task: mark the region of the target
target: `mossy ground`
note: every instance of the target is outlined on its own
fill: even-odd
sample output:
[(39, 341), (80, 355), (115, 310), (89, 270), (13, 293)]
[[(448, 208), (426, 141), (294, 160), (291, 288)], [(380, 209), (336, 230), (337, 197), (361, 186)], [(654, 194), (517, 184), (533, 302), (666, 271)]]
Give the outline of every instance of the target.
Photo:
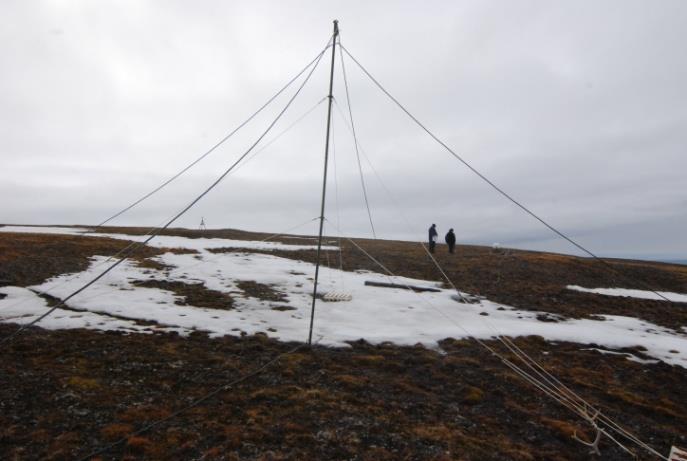
[[(588, 449), (572, 440), (572, 433), (589, 438), (594, 435), (580, 419), (529, 386), (471, 340), (445, 340), (440, 352), (417, 346), (372, 345), (359, 341), (346, 348), (307, 347), (285, 356), (258, 375), (224, 391), (150, 431), (130, 437), (135, 430), (167, 416), (217, 388), (260, 367), (278, 355), (294, 347), (262, 336), (211, 339), (200, 333), (183, 338), (175, 334), (129, 335), (82, 330), (51, 332), (32, 327), (4, 350), (0, 369), (0, 459), (76, 459), (124, 437), (124, 441), (101, 455), (99, 459), (247, 459), (502, 460), (589, 460)], [(685, 442), (687, 387), (687, 371), (663, 364), (641, 365), (617, 356), (606, 356), (570, 343), (550, 344), (537, 337), (519, 338), (517, 343), (573, 388), (662, 452)], [(629, 459), (624, 453), (606, 441), (601, 447), (605, 459)], [(0, 325), (2, 337), (14, 329), (12, 325)], [(641, 452), (640, 459), (652, 459)]]
[[(279, 360), (260, 374), (222, 392), (150, 431), (130, 437), (131, 432), (165, 417), (215, 389), (255, 369), (293, 347), (262, 335), (211, 339), (199, 332), (186, 337), (164, 333), (128, 335), (87, 330), (51, 331), (32, 327), (3, 349), (0, 364), (0, 459), (77, 459), (124, 437), (124, 441), (98, 457), (104, 459), (300, 460), (304, 459), (409, 460), (589, 460), (589, 450), (572, 439), (573, 432), (588, 439), (594, 435), (577, 417), (531, 387), (473, 341), (446, 339), (438, 351), (419, 346), (371, 345), (359, 340), (347, 348), (306, 347)], [(518, 338), (515, 342), (573, 389), (666, 455), (671, 445), (687, 445), (687, 370), (661, 363), (641, 365), (618, 355), (603, 355), (586, 345), (548, 342), (536, 337)], [(522, 308), (539, 309), (566, 316), (589, 316), (601, 313), (626, 313), (675, 328), (687, 324), (682, 306), (564, 291), (565, 284), (624, 286), (590, 260), (518, 251), (505, 258), (481, 247), (460, 247), (457, 255), (436, 254), (459, 287)], [(26, 236), (7, 234), (0, 237), (0, 273), (17, 285), (37, 283), (52, 275), (85, 269), (92, 254), (113, 254), (129, 242), (66, 236)], [(402, 242), (359, 242), (396, 272), (419, 278), (438, 279), (418, 248)], [(658, 289), (686, 292), (687, 269), (676, 266), (613, 261)], [(343, 248), (346, 269), (374, 269), (348, 245)], [(605, 441), (601, 447), (604, 459), (628, 459), (626, 453)], [(247, 285), (258, 296), (279, 296), (264, 286)], [(137, 257), (143, 262), (161, 250), (145, 249)], [(307, 252), (282, 253), (309, 261), (315, 256)], [(0, 338), (10, 334), (17, 325), (0, 325)], [(46, 256), (56, 256), (47, 264), (35, 263)], [(653, 459), (640, 451), (640, 459)]]

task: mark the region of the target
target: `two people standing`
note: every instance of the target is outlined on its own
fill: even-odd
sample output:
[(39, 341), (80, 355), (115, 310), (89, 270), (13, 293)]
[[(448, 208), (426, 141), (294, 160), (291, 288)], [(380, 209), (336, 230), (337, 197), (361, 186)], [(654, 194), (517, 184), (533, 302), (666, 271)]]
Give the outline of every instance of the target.
[[(432, 224), (429, 230), (429, 249), (431, 253), (434, 253), (435, 248), (438, 237), (438, 233), (436, 229), (436, 224)], [(456, 241), (456, 237), (452, 228), (451, 228), (444, 238), (448, 246), (450, 253), (454, 253), (454, 250)]]

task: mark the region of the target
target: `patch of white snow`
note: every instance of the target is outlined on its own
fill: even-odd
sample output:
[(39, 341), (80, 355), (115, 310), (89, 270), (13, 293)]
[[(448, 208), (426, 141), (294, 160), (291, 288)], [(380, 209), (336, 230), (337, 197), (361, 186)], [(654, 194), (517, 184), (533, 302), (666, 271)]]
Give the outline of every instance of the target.
[(670, 292), (665, 292), (661, 291), (655, 292), (644, 290), (617, 288), (586, 288), (575, 285), (569, 285), (565, 288), (581, 292), (594, 293), (608, 296), (627, 297), (665, 301), (665, 300), (655, 293), (659, 293), (670, 301), (679, 302), (687, 302), (687, 294), (683, 294)]

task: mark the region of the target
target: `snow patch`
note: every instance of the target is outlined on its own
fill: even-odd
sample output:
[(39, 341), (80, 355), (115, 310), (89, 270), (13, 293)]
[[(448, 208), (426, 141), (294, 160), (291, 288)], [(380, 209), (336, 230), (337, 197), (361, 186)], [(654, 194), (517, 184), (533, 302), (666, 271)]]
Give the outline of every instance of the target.
[(660, 291), (656, 292), (650, 291), (633, 289), (615, 288), (586, 288), (575, 285), (569, 285), (565, 288), (572, 290), (583, 292), (600, 294), (609, 296), (626, 297), (665, 301), (665, 299), (661, 298), (657, 293), (674, 302), (687, 302), (687, 294), (683, 294), (670, 292), (664, 292)]
[[(61, 309), (38, 324), (47, 328), (75, 328), (122, 329), (126, 331), (149, 331), (150, 327), (138, 325), (132, 320), (118, 319), (111, 316), (158, 322), (162, 329), (179, 331), (204, 330), (213, 336), (264, 333), (283, 341), (303, 341), (307, 339), (312, 299), (314, 264), (247, 251), (214, 254), (207, 249), (222, 247), (260, 249), (310, 249), (314, 246), (235, 240), (159, 236), (150, 243), (154, 246), (193, 249), (197, 254), (163, 254), (152, 259), (172, 268), (161, 271), (138, 267), (134, 261), (124, 261), (87, 290), (69, 299), (69, 307), (89, 310), (83, 314)], [(475, 304), (461, 304), (452, 299), (453, 290), (418, 293), (403, 289), (366, 286), (365, 281), (389, 282), (404, 285), (431, 285), (440, 288), (438, 283), (401, 277), (390, 277), (370, 271), (345, 272), (331, 267), (320, 267), (319, 293), (342, 292), (352, 295), (352, 300), (333, 303), (316, 302), (314, 337), (323, 345), (346, 346), (348, 341), (363, 339), (373, 343), (390, 342), (402, 345), (421, 343), (434, 349), (441, 339), (470, 337), (489, 339), (499, 335), (512, 336), (538, 335), (550, 341), (566, 341), (617, 349), (643, 347), (646, 355), (667, 363), (687, 367), (687, 336), (684, 328), (678, 332), (631, 317), (602, 315), (597, 319), (577, 319), (546, 322), (537, 319), (545, 313), (520, 310), (484, 299), (478, 299)], [(150, 280), (191, 283), (203, 282), (206, 288), (228, 294), (232, 299), (232, 309), (215, 309), (175, 304), (179, 297), (167, 290), (137, 286), (135, 280)], [(49, 309), (45, 301), (30, 290), (14, 287), (3, 287), (0, 291), (8, 296), (0, 300), (0, 321), (26, 323)], [(65, 298), (101, 273), (106, 256), (93, 257), (89, 268), (77, 274), (63, 274), (33, 288), (60, 298)], [(253, 297), (240, 288), (243, 280), (267, 285), (286, 296), (286, 301), (267, 301)], [(83, 228), (29, 228), (8, 226), (0, 229), (5, 232), (31, 232), (35, 230), (83, 234)], [(656, 295), (638, 290), (569, 288), (615, 295)], [(140, 241), (146, 237), (120, 234), (85, 234)], [(671, 294), (687, 301), (687, 295)]]
[(616, 355), (625, 356), (628, 360), (642, 364), (654, 364), (659, 362), (658, 360), (648, 359), (642, 359), (633, 354), (627, 352), (623, 352), (611, 351), (603, 349), (595, 348), (582, 349), (585, 350), (593, 350), (605, 355)]
[[(64, 309), (56, 309), (52, 314), (40, 321), (39, 326), (48, 329), (65, 329), (86, 328), (100, 330), (116, 330), (145, 333), (155, 330), (166, 331), (176, 331), (180, 333), (187, 332), (177, 328), (163, 328), (140, 325), (132, 321), (105, 316), (90, 312), (80, 312)], [(0, 322), (26, 324), (34, 320), (48, 311), (50, 307), (45, 300), (29, 289), (18, 287), (1, 287), (0, 293), (7, 295), (0, 302)]]
[[(174, 267), (166, 272), (142, 268), (127, 260), (88, 289), (71, 299), (68, 305), (96, 312), (154, 321), (184, 330), (204, 330), (215, 336), (262, 332), (285, 341), (306, 341), (312, 300), (312, 278), (315, 265), (266, 254), (230, 253), (214, 254), (204, 251), (197, 255), (167, 253), (154, 258), (160, 262)], [(612, 349), (644, 346), (647, 355), (671, 364), (687, 367), (687, 337), (680, 333), (635, 318), (620, 316), (599, 316), (602, 320), (580, 319), (546, 322), (536, 319), (542, 312), (522, 311), (484, 299), (475, 304), (461, 304), (450, 298), (456, 291), (443, 289), (435, 293), (416, 293), (408, 290), (365, 286), (366, 280), (412, 285), (439, 285), (435, 283), (402, 277), (391, 277), (371, 272), (359, 273), (321, 267), (320, 292), (340, 291), (352, 294), (352, 300), (334, 303), (317, 302), (314, 335), (324, 345), (341, 346), (361, 338), (376, 344), (387, 341), (403, 345), (421, 343), (434, 348), (441, 339), (474, 337), (487, 339), (500, 335), (512, 336), (539, 335), (548, 340), (595, 344)], [(233, 310), (222, 310), (174, 304), (178, 297), (166, 290), (136, 286), (134, 280), (155, 280), (186, 283), (202, 281), (208, 289), (226, 293), (233, 298)], [(101, 272), (96, 268), (106, 257), (96, 257), (88, 269), (71, 280), (65, 274), (34, 288), (48, 291), (62, 299)], [(287, 296), (287, 302), (271, 302), (252, 297), (239, 288), (240, 281), (253, 281), (267, 285)], [(291, 310), (279, 309), (287, 304)]]

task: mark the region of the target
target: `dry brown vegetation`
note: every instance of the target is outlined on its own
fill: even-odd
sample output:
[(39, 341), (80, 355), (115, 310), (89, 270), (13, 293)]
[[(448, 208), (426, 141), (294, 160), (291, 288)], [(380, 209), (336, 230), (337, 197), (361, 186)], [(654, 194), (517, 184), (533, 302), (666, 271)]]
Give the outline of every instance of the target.
[[(293, 347), (261, 335), (212, 339), (198, 332), (186, 337), (165, 333), (130, 335), (83, 330), (51, 331), (32, 327), (3, 349), (0, 364), (0, 459), (76, 460), (116, 440), (121, 442), (94, 459), (300, 460), (304, 459), (405, 460), (590, 460), (589, 450), (571, 439), (574, 432), (589, 440), (594, 433), (572, 413), (534, 390), (473, 341), (447, 339), (441, 343), (442, 353), (417, 346), (371, 345), (359, 340), (347, 348), (306, 347), (284, 357), (260, 374), (222, 392), (152, 430), (133, 436), (132, 432), (169, 415), (215, 389), (254, 370)], [(460, 247), (455, 256), (437, 252), (437, 257), (460, 288), (517, 306), (570, 316), (618, 313), (638, 316), (673, 328), (687, 324), (684, 305), (575, 293), (564, 289), (565, 285), (638, 287), (621, 281), (593, 262), (581, 258), (525, 252), (503, 256), (481, 247)], [(672, 444), (687, 446), (687, 369), (660, 363), (641, 365), (618, 355), (603, 355), (586, 345), (548, 342), (536, 337), (518, 338), (515, 342), (580, 394), (666, 455)], [(61, 273), (86, 269), (90, 255), (112, 254), (129, 243), (117, 240), (62, 236), (3, 234), (0, 238), (0, 274), (9, 284), (27, 285)], [(440, 280), (420, 246), (401, 242), (358, 242), (395, 272), (417, 278)], [(611, 261), (656, 289), (687, 292), (687, 267), (624, 261)], [(241, 287), (248, 295), (271, 301), (284, 295), (267, 286), (244, 280)], [(378, 270), (348, 244), (343, 247), (345, 268)], [(630, 458), (607, 440), (601, 446), (604, 459), (619, 460)], [(188, 302), (205, 288), (165, 285)], [(313, 252), (278, 252), (281, 256), (313, 261)], [(217, 237), (256, 238), (253, 234), (218, 230)], [(147, 248), (137, 255), (141, 263), (163, 250)], [(0, 338), (10, 334), (16, 325), (0, 325)], [(639, 450), (640, 459), (653, 459)], [(640, 358), (641, 350), (627, 350)]]
[[(316, 347), (288, 355), (258, 375), (223, 392), (150, 431), (132, 436), (133, 431), (167, 416), (218, 387), (248, 373), (294, 346), (260, 336), (210, 339), (199, 333), (186, 338), (174, 334), (128, 335), (81, 330), (49, 332), (35, 328), (22, 335), (4, 351), (0, 369), (0, 459), (77, 459), (121, 438), (123, 442), (100, 455), (99, 459), (200, 459), (219, 460), (300, 459), (539, 460), (589, 460), (588, 450), (571, 439), (572, 432), (590, 438), (594, 435), (578, 418), (531, 388), (471, 340), (445, 340), (442, 345), (445, 355), (421, 347), (375, 346), (359, 341), (347, 349)], [(685, 443), (687, 388), (681, 384), (687, 376), (683, 369), (661, 364), (643, 365), (564, 343), (553, 345), (533, 336), (515, 341), (577, 391), (666, 454), (671, 444)], [(629, 458), (607, 441), (601, 447), (605, 460)], [(0, 325), (3, 337), (12, 330), (12, 325)]]
[(151, 279), (149, 280), (138, 280), (131, 282), (137, 286), (151, 288), (156, 288), (173, 292), (179, 299), (174, 303), (178, 305), (189, 305), (202, 308), (229, 310), (233, 308), (233, 302), (231, 296), (222, 292), (208, 289), (202, 282), (196, 283), (186, 283), (178, 281), (155, 280)]
[[(0, 236), (0, 285), (26, 286), (40, 283), (51, 277), (66, 273), (84, 271), (88, 266), (90, 257), (95, 255), (113, 256), (134, 242), (124, 240), (64, 235), (7, 233)], [(143, 267), (165, 269), (160, 264), (148, 258), (167, 252), (189, 253), (189, 250), (169, 248), (156, 248), (140, 245), (130, 256)]]
[(284, 302), (288, 301), (287, 296), (268, 285), (248, 280), (244, 280), (237, 283), (237, 287), (247, 295), (262, 300), (267, 301)]

